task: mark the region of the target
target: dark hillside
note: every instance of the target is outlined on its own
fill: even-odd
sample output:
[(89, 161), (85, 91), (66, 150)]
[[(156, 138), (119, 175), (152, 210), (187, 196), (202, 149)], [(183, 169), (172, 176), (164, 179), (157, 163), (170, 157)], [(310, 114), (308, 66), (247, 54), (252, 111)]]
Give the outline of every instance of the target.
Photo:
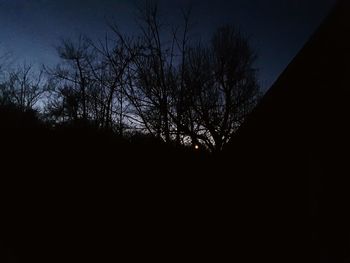
[(209, 237), (218, 236), (213, 229), (204, 230), (209, 222), (217, 222), (215, 186), (215, 176), (210, 173), (210, 158), (207, 154), (183, 147), (177, 147), (168, 145), (146, 136), (137, 135), (123, 138), (85, 126), (67, 125), (53, 129), (47, 127), (38, 120), (34, 113), (25, 113), (15, 109), (2, 108), (0, 112), (2, 127), (1, 131), (2, 141), (1, 203), (2, 211), (1, 240), (1, 253), (12, 262), (98, 262), (105, 259), (120, 259), (128, 256), (130, 261), (142, 258), (181, 258), (188, 250), (195, 254), (212, 254), (204, 248), (210, 243), (216, 245)]

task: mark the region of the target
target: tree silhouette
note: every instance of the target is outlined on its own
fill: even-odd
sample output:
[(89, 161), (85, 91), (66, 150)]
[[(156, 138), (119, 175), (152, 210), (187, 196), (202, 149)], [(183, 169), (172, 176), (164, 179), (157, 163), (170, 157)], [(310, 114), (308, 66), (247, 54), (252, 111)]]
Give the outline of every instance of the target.
[(186, 91), (188, 95), (188, 103), (187, 108), (190, 126), (186, 130), (191, 130), (195, 127), (196, 140), (202, 141), (207, 147), (213, 151), (221, 151), (224, 146), (229, 142), (232, 136), (237, 130), (246, 117), (255, 106), (259, 97), (259, 88), (256, 77), (256, 71), (253, 66), (256, 56), (250, 47), (247, 39), (236, 29), (230, 26), (226, 26), (218, 29), (214, 34), (210, 45), (206, 46), (199, 44), (195, 47), (191, 47), (187, 52), (185, 68), (185, 81)]
[(46, 85), (45, 80), (43, 76), (43, 71), (36, 72), (33, 68), (33, 66), (28, 64), (24, 64), (19, 66), (14, 70), (9, 70), (6, 75), (6, 81), (0, 85), (0, 92), (1, 104), (13, 104), (23, 111), (27, 110), (31, 110), (35, 109), (38, 104), (41, 100), (46, 90)]
[(172, 71), (174, 67), (174, 45), (175, 37), (171, 39), (172, 44), (167, 44), (168, 40), (164, 38), (164, 34), (159, 15), (158, 5), (153, 2), (149, 1), (143, 7), (139, 9), (139, 20), (141, 35), (132, 41), (127, 41), (118, 31), (116, 27), (112, 28), (119, 38), (121, 43), (125, 45), (131, 59), (127, 72), (127, 86), (125, 86), (125, 91), (130, 101), (134, 108), (134, 113), (147, 131), (159, 138), (163, 138), (166, 142), (170, 142), (171, 138), (171, 122), (169, 114), (170, 110), (170, 93), (173, 83), (174, 85)]
[[(87, 108), (88, 104), (87, 97), (87, 93), (91, 83), (90, 80), (91, 73), (89, 69), (89, 61), (91, 58), (90, 48), (84, 38), (80, 36), (76, 42), (70, 39), (66, 39), (62, 40), (60, 45), (57, 48), (58, 55), (63, 62), (54, 69), (49, 69), (47, 70), (52, 79), (50, 83), (51, 85), (51, 91), (59, 94), (56, 97), (57, 100), (49, 104), (49, 108), (56, 113), (60, 112), (63, 113), (65, 109), (69, 118), (77, 119), (81, 119), (84, 121), (88, 121), (88, 112)], [(58, 109), (53, 110), (54, 106)]]
[(118, 40), (118, 44), (124, 46), (124, 50), (128, 53), (129, 62), (127, 67), (124, 88), (125, 94), (134, 110), (135, 119), (148, 132), (169, 142), (201, 144), (212, 151), (221, 151), (223, 146), (227, 144), (246, 116), (255, 106), (259, 97), (259, 89), (256, 77), (256, 71), (253, 66), (256, 57), (247, 40), (235, 27), (226, 26), (218, 29), (213, 36), (210, 45), (194, 44), (189, 37), (190, 17), (190, 11), (183, 13), (184, 27), (172, 31), (166, 28), (160, 19), (159, 7), (153, 2), (147, 2), (146, 6), (140, 10), (140, 27), (141, 35), (133, 38), (128, 38), (121, 33), (115, 25), (113, 29)]

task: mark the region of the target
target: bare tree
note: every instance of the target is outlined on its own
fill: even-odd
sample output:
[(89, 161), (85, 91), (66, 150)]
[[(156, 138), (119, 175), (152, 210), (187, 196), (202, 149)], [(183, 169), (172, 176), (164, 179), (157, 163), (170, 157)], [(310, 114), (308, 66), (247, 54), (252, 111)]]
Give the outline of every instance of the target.
[(64, 40), (57, 49), (62, 62), (56, 68), (47, 70), (52, 80), (51, 98), (47, 106), (47, 112), (58, 120), (73, 121), (83, 120), (96, 125), (96, 127), (104, 129), (116, 129), (122, 135), (127, 126), (125, 122), (129, 104), (124, 92), (123, 86), (125, 81), (125, 72), (129, 62), (128, 53), (124, 51), (124, 46), (112, 41), (106, 36), (105, 41), (93, 41), (87, 38), (80, 37), (76, 40)]
[(100, 87), (101, 75), (103, 71), (101, 64), (96, 55), (94, 49), (87, 38), (81, 36), (75, 40), (69, 39), (62, 40), (60, 45), (56, 48), (61, 61), (55, 68), (46, 69), (51, 79), (51, 98), (46, 109), (53, 116), (66, 121), (76, 121), (91, 122), (100, 125), (103, 118), (101, 113), (104, 109), (104, 105), (102, 99), (104, 92)]
[(85, 121), (88, 119), (87, 104), (87, 91), (89, 87), (91, 74), (89, 68), (89, 60), (91, 60), (92, 53), (87, 42), (84, 38), (80, 36), (78, 40), (75, 42), (69, 39), (62, 40), (61, 45), (57, 47), (57, 49), (59, 56), (62, 60), (63, 63), (57, 66), (55, 70), (50, 71), (51, 75), (61, 82), (62, 85), (66, 88), (68, 87), (72, 89), (72, 93), (77, 93), (79, 98), (79, 108), (77, 114), (81, 119)]
[(190, 104), (187, 110), (190, 118), (195, 118), (188, 121), (192, 126), (194, 121), (197, 127), (194, 131), (198, 136), (198, 140), (202, 141), (207, 147), (213, 151), (220, 151), (224, 145), (228, 143), (232, 136), (237, 130), (247, 115), (255, 106), (259, 97), (259, 88), (256, 77), (256, 71), (253, 66), (256, 56), (249, 45), (248, 41), (235, 27), (225, 26), (217, 30), (214, 34), (210, 45), (206, 46), (200, 45), (189, 49), (186, 58), (185, 74), (186, 90), (191, 96)]
[(201, 144), (212, 151), (220, 151), (230, 140), (247, 115), (257, 103), (259, 93), (254, 66), (256, 56), (249, 45), (248, 40), (236, 28), (228, 26), (220, 28), (215, 32), (209, 44), (198, 44), (190, 38), (190, 10), (183, 12), (183, 26), (169, 29), (162, 20), (157, 3), (153, 1), (146, 1), (144, 6), (139, 9), (139, 36), (129, 37), (120, 32), (117, 26), (112, 25), (113, 39), (106, 36), (105, 40), (94, 42), (81, 37), (76, 41), (64, 40), (57, 50), (63, 63), (50, 72), (55, 84), (56, 97), (49, 104), (50, 111), (69, 119), (93, 120), (98, 126), (104, 128), (117, 127), (121, 136), (126, 125), (148, 133), (167, 142), (175, 141), (179, 144)]
[(210, 44), (194, 44), (190, 37), (190, 10), (183, 13), (184, 26), (169, 30), (161, 19), (157, 3), (153, 1), (146, 1), (144, 6), (139, 11), (139, 22), (141, 35), (135, 38), (126, 38), (116, 27), (112, 27), (117, 37), (119, 45), (123, 46), (128, 58), (125, 70), (120, 74), (124, 76), (123, 88), (125, 95), (134, 109), (134, 119), (151, 134), (168, 142), (174, 140), (178, 143), (202, 144), (212, 151), (219, 151), (227, 144), (246, 116), (256, 104), (259, 93), (259, 89), (256, 79), (256, 71), (253, 66), (256, 57), (249, 44), (247, 39), (235, 28), (228, 26), (218, 29), (213, 36)]
[(25, 64), (18, 66), (15, 70), (11, 70), (8, 74), (7, 79), (2, 85), (2, 94), (3, 98), (9, 102), (14, 104), (22, 110), (33, 109), (37, 106), (45, 91), (46, 84), (44, 79), (42, 70), (36, 71), (34, 70), (32, 65)]
[(141, 34), (135, 38), (128, 38), (124, 36), (118, 31), (117, 27), (112, 27), (119, 40), (124, 46), (129, 55), (129, 61), (126, 73), (125, 94), (130, 102), (133, 106), (135, 119), (132, 121), (138, 121), (141, 127), (144, 127), (146, 131), (170, 143), (175, 133), (179, 137), (174, 119), (180, 116), (174, 112), (173, 107), (175, 102), (173, 94), (178, 88), (179, 83), (184, 83), (178, 78), (182, 76), (178, 72), (178, 65), (187, 44), (187, 25), (188, 20), (186, 20), (186, 27), (181, 38), (177, 29), (166, 27), (161, 20), (158, 6), (156, 2), (152, 1), (146, 1), (144, 6), (139, 9), (139, 27)]
[(130, 63), (132, 54), (127, 49), (127, 45), (119, 37), (110, 39), (107, 34), (104, 40), (97, 43), (90, 42), (99, 57), (99, 62), (97, 67), (92, 71), (97, 82), (104, 95), (101, 100), (104, 106), (103, 114), (105, 118), (104, 123), (104, 127), (109, 127), (113, 124), (117, 126), (119, 134), (122, 135), (128, 118), (128, 115), (130, 103), (125, 92), (125, 87), (127, 80), (126, 73)]

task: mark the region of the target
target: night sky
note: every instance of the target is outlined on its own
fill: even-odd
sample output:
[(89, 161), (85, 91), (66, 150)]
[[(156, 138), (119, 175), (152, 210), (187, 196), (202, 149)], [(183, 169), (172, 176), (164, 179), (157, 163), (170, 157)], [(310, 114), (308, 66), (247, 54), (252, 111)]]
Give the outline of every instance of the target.
[[(194, 25), (194, 32), (199, 32), (205, 36), (210, 34), (214, 29), (223, 24), (229, 24), (238, 25), (249, 38), (259, 57), (256, 66), (260, 69), (259, 78), (264, 91), (270, 86), (315, 30), (337, 0), (204, 0), (179, 0), (173, 1), (159, 0), (165, 18), (175, 17), (180, 14), (179, 9), (187, 6), (191, 3), (193, 7), (192, 21)], [(136, 0), (0, 0), (0, 52), (11, 52), (18, 62), (26, 61), (28, 63), (52, 65), (58, 61), (54, 48), (61, 37), (75, 37), (83, 33), (92, 38), (103, 37), (108, 30), (107, 21), (115, 21), (125, 31), (133, 32), (136, 28), (134, 21)]]

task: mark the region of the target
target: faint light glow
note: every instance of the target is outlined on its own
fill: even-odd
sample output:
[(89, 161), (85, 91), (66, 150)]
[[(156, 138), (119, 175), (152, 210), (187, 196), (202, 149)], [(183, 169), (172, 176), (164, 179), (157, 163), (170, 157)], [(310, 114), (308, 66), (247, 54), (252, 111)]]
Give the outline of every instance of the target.
[(199, 145), (195, 145), (194, 148), (197, 150), (199, 150)]

